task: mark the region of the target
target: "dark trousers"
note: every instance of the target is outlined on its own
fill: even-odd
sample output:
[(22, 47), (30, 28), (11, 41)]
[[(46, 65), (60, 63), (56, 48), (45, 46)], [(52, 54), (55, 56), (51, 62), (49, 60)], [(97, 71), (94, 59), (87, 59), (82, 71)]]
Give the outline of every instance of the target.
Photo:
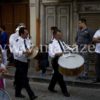
[(96, 66), (95, 64), (96, 76), (97, 80), (100, 80), (100, 53), (96, 53)]
[(29, 84), (29, 80), (27, 76), (28, 70), (28, 63), (21, 62), (17, 60), (15, 60), (15, 65), (16, 69), (15, 76), (15, 95), (17, 95), (21, 94), (21, 90), (24, 88), (25, 88), (30, 98), (35, 95), (34, 94), (34, 93), (31, 89)]
[(58, 56), (56, 59), (55, 57), (52, 61), (52, 65), (54, 70), (54, 74), (53, 75), (50, 83), (48, 88), (50, 89), (54, 89), (55, 86), (58, 81), (58, 83), (63, 93), (67, 93), (67, 88), (63, 78), (63, 75), (59, 73), (58, 68), (59, 68), (58, 61)]

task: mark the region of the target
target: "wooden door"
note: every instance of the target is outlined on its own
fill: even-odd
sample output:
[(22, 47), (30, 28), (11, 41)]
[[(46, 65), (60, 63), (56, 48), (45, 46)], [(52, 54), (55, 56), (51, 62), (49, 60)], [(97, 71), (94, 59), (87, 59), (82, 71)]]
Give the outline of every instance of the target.
[(7, 31), (9, 35), (13, 33), (15, 30), (15, 26), (19, 24), (20, 23), (25, 23), (25, 24), (29, 31), (29, 23), (30, 25), (29, 18), (29, 7), (28, 3), (7, 3), (9, 4), (5, 3), (5, 4), (1, 4), (0, 7), (0, 23), (1, 25), (5, 25), (6, 29), (6, 31)]
[(70, 24), (69, 21), (70, 23), (69, 18), (69, 6), (59, 6), (57, 9), (57, 24), (58, 28), (62, 31), (63, 35), (63, 40), (67, 42), (69, 41), (69, 32), (70, 26), (69, 28)]
[(12, 11), (13, 13), (12, 5), (7, 5), (7, 3), (4, 7), (2, 4), (1, 9), (1, 25), (4, 25), (6, 28), (7, 33), (9, 33), (9, 35), (12, 31), (13, 27), (13, 15)]
[(51, 39), (52, 34), (51, 33), (50, 29), (52, 26), (56, 26), (62, 31), (63, 35), (64, 42), (65, 41), (69, 42), (67, 41), (69, 41), (69, 32), (70, 26), (69, 28), (70, 24), (69, 26), (70, 23), (69, 18), (69, 6), (46, 6), (45, 9), (45, 16), (44, 14), (45, 18), (44, 20), (45, 22), (45, 26), (42, 26), (43, 29), (44, 27), (44, 32), (42, 36), (43, 42), (44, 43), (48, 43)]
[(50, 7), (46, 7), (45, 11), (46, 9), (46, 14), (45, 12), (46, 16), (46, 17), (45, 21), (46, 19), (45, 23), (46, 21), (45, 25), (47, 25), (43, 28), (45, 28), (45, 33), (43, 39), (44, 37), (44, 42), (47, 43), (50, 41), (52, 36), (50, 28), (52, 27), (50, 26), (56, 26), (56, 15), (55, 10), (56, 10), (55, 6), (48, 6)]
[(27, 4), (19, 4), (21, 5), (18, 4), (16, 5), (14, 5), (14, 13), (13, 11), (14, 17), (14, 21), (13, 19), (14, 23), (14, 26), (16, 26), (16, 24), (21, 23), (25, 23), (25, 24), (28, 28), (29, 30), (29, 9)]

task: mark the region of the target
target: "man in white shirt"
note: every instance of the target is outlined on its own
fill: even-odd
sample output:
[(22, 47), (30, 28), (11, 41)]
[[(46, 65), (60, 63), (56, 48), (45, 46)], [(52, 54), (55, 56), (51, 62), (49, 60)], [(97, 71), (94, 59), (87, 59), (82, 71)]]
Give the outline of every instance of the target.
[[(48, 90), (52, 92), (58, 92), (54, 89), (56, 84), (58, 81), (59, 86), (60, 85), (62, 92), (64, 96), (69, 97), (70, 95), (67, 90), (67, 88), (63, 78), (63, 75), (59, 73), (58, 68), (59, 70), (58, 60), (61, 55), (62, 55), (65, 50), (65, 48), (62, 41), (61, 42), (62, 35), (61, 31), (57, 30), (56, 30), (54, 34), (54, 40), (53, 38), (52, 43), (49, 44), (49, 55), (52, 59), (52, 65), (54, 72), (53, 76), (49, 85)], [(72, 48), (71, 48), (66, 45), (68, 47), (66, 48), (72, 50)]]
[(11, 34), (9, 40), (9, 45), (10, 51), (12, 54), (13, 50), (13, 46), (17, 39), (18, 39), (19, 35), (19, 30), (21, 27), (25, 27), (25, 25), (21, 23), (22, 24), (19, 24), (15, 30), (15, 33)]
[(11, 34), (9, 40), (9, 46), (10, 54), (10, 58), (9, 59), (10, 63), (14, 63), (14, 58), (13, 51), (13, 47), (15, 44), (19, 36), (19, 30), (21, 27), (25, 27), (26, 26), (22, 23), (19, 23), (19, 24), (15, 30), (15, 33)]
[(15, 65), (16, 69), (15, 76), (15, 97), (17, 97), (24, 98), (24, 97), (21, 93), (22, 88), (25, 88), (29, 96), (30, 100), (35, 100), (33, 99), (37, 98), (37, 95), (36, 97), (33, 91), (32, 91), (29, 84), (29, 80), (27, 76), (28, 70), (28, 56), (31, 55), (32, 51), (31, 53), (30, 48), (28, 44), (27, 38), (29, 34), (28, 33), (27, 29), (23, 27), (22, 26), (19, 30), (19, 35), (18, 40), (17, 40), (15, 45), (13, 47), (13, 52), (15, 59)]
[(96, 80), (93, 82), (100, 82), (100, 28), (99, 31), (98, 29), (94, 35), (93, 40), (95, 44), (96, 42), (96, 49), (95, 47), (96, 57), (96, 64), (95, 68), (96, 72)]

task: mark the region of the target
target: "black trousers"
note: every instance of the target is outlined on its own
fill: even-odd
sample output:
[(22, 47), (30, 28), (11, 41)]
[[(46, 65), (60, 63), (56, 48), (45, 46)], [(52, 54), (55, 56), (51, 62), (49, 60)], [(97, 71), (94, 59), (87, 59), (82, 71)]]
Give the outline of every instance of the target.
[(24, 88), (25, 88), (30, 98), (35, 95), (34, 94), (34, 93), (31, 89), (29, 84), (29, 80), (27, 76), (28, 70), (28, 63), (21, 62), (17, 60), (15, 60), (15, 65), (16, 69), (15, 76), (15, 95), (17, 95), (21, 94), (21, 90)]
[(96, 76), (97, 80), (100, 80), (100, 53), (96, 53), (96, 66), (95, 64)]
[(59, 68), (58, 61), (58, 57), (55, 57), (52, 61), (52, 65), (54, 70), (54, 74), (53, 75), (50, 83), (48, 88), (50, 89), (54, 89), (54, 88), (56, 84), (57, 83), (58, 83), (63, 93), (67, 93), (67, 88), (63, 78), (63, 75), (59, 73), (58, 68)]

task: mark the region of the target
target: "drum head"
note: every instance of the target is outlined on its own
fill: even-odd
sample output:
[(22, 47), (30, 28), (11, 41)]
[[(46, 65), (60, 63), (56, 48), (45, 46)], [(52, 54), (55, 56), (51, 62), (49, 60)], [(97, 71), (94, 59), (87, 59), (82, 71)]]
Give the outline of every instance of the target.
[(0, 89), (0, 100), (11, 100), (9, 95), (8, 94), (5, 90)]
[(84, 63), (84, 59), (81, 55), (75, 54), (66, 54), (62, 56), (61, 56), (58, 61), (58, 63), (60, 66), (61, 67), (67, 69), (75, 69), (81, 67)]

